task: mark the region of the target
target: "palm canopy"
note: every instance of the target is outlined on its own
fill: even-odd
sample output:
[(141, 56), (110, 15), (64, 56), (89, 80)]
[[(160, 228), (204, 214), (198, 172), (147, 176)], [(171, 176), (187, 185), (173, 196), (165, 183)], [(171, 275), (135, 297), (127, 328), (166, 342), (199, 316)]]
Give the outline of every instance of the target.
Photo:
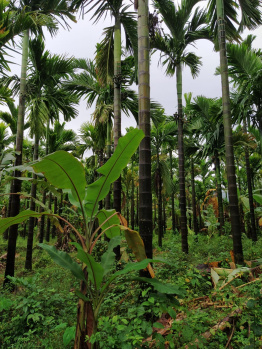
[(194, 100), (194, 102), (187, 100), (187, 104), (185, 108), (185, 111), (188, 117), (189, 125), (189, 131), (196, 135), (198, 135), (200, 143), (204, 142), (204, 146), (202, 148), (202, 155), (206, 157), (207, 155), (212, 156), (216, 150), (216, 152), (221, 152), (224, 146), (224, 132), (222, 118), (222, 100), (220, 99), (207, 98), (203, 96), (197, 96)]
[(170, 33), (161, 35), (158, 31), (152, 40), (151, 47), (161, 51), (161, 55), (164, 59), (162, 64), (167, 65), (166, 72), (169, 75), (174, 75), (176, 67), (180, 64), (184, 64), (190, 67), (193, 78), (198, 74), (201, 63), (200, 58), (191, 52), (187, 52), (186, 50), (189, 45), (194, 45), (197, 40), (204, 39), (212, 39), (207, 24), (207, 16), (205, 12), (198, 7), (194, 10), (195, 5), (201, 1), (199, 0), (182, 0), (180, 5), (176, 6), (172, 0), (154, 0), (154, 6), (160, 13)]
[[(123, 27), (124, 28), (126, 49), (129, 53), (134, 54), (135, 60), (137, 63), (137, 23), (135, 19), (136, 13), (128, 11), (131, 5), (126, 5), (123, 0), (72, 0), (71, 3), (71, 8), (75, 10), (81, 7), (83, 14), (87, 7), (86, 13), (94, 10), (91, 20), (92, 18), (96, 24), (102, 17), (106, 17), (109, 12), (111, 16), (118, 20)], [(108, 59), (110, 56), (110, 51), (112, 54), (113, 46), (113, 42), (114, 30), (115, 26), (114, 25), (105, 29), (105, 37), (103, 47), (104, 53), (104, 57)], [(107, 67), (107, 63), (106, 65), (103, 67)]]
[[(76, 117), (77, 113), (76, 107), (78, 100), (76, 96), (63, 89), (63, 82), (73, 70), (73, 59), (58, 55), (52, 55), (49, 51), (45, 50), (44, 40), (40, 36), (29, 41), (29, 53), (30, 63), (28, 67), (28, 77), (26, 87), (27, 106), (31, 131), (31, 135), (41, 128), (44, 132), (44, 126), (49, 118), (52, 122), (59, 117), (60, 112), (67, 122), (72, 118)], [(19, 93), (20, 84), (20, 80), (16, 75), (8, 78), (3, 78), (2, 83), (6, 86), (11, 86), (12, 91), (15, 95)]]
[(259, 128), (262, 140), (262, 103), (261, 99), (262, 89), (262, 58), (261, 51), (252, 48), (252, 43), (256, 37), (250, 35), (240, 44), (227, 44), (227, 53), (229, 69), (228, 68), (229, 74), (236, 89), (235, 99), (236, 103), (244, 109), (251, 111), (251, 117), (255, 126)]
[(80, 144), (77, 150), (80, 155), (83, 156), (84, 152), (87, 150), (92, 150), (93, 154), (96, 154), (102, 152), (105, 147), (106, 133), (106, 129), (102, 123), (101, 125), (101, 123), (97, 126), (90, 122), (86, 122), (81, 125), (79, 132), (80, 142)]
[[(92, 19), (95, 19), (95, 23), (99, 21), (102, 17), (107, 15), (108, 11), (109, 11), (112, 17), (119, 17), (120, 22), (124, 29), (125, 35), (126, 50), (132, 53), (137, 50), (137, 23), (135, 19), (136, 13), (128, 11), (131, 5), (125, 5), (123, 0), (98, 0), (90, 7), (88, 11), (91, 11), (95, 9)], [(87, 7), (93, 3), (93, 0), (89, 0), (87, 3)], [(107, 32), (111, 32), (114, 27), (108, 27)]]
[(72, 130), (71, 129), (67, 130), (65, 128), (65, 122), (61, 123), (60, 125), (59, 121), (55, 121), (53, 129), (49, 129), (49, 152), (52, 153), (59, 150), (71, 151), (76, 149), (77, 143), (77, 137), (76, 133)]
[[(224, 15), (225, 27), (226, 35), (228, 40), (240, 40), (240, 34), (245, 27), (251, 30), (256, 28), (257, 26), (261, 24), (261, 0), (237, 0), (239, 1), (231, 0), (224, 1)], [(214, 33), (216, 40), (218, 35), (217, 10), (217, 0), (209, 0), (208, 7), (208, 16), (212, 32)]]
[(0, 159), (1, 159), (4, 152), (5, 148), (9, 145), (14, 141), (14, 137), (10, 137), (7, 130), (8, 126), (3, 122), (0, 122)]
[[(107, 117), (111, 117), (113, 114), (113, 106), (114, 92), (111, 84), (104, 85), (104, 83), (99, 77), (99, 71), (94, 62), (88, 59), (75, 59), (75, 69), (81, 69), (79, 73), (71, 74), (71, 78), (65, 83), (66, 89), (76, 94), (78, 98), (84, 97), (87, 102), (87, 107), (91, 107), (96, 102), (96, 110), (94, 114), (97, 121), (102, 122), (106, 121)], [(129, 83), (122, 85), (121, 94), (121, 106), (122, 110), (128, 116), (130, 112), (137, 121), (138, 108), (138, 101), (136, 93), (132, 90), (128, 88)], [(127, 68), (124, 78), (127, 82), (128, 78), (129, 70)], [(125, 67), (125, 59), (121, 66)], [(125, 68), (121, 71), (125, 73)]]
[(8, 55), (6, 50), (11, 49), (10, 44), (14, 44), (14, 40), (17, 35), (21, 35), (24, 31), (30, 29), (36, 35), (40, 33), (43, 35), (42, 27), (45, 26), (52, 35), (55, 34), (58, 29), (58, 23), (69, 27), (67, 20), (68, 19), (75, 21), (75, 18), (69, 9), (67, 0), (42, 0), (34, 1), (26, 0), (17, 2), (5, 1), (1, 0), (0, 3), (0, 69), (3, 74), (5, 70), (9, 70), (8, 62), (4, 57)]
[[(0, 111), (0, 119), (6, 123), (11, 131), (12, 135), (16, 136), (17, 128), (18, 111), (18, 107), (16, 106), (15, 105), (13, 101), (9, 101), (7, 103), (10, 112), (6, 111)], [(30, 125), (29, 122), (26, 122), (24, 126), (24, 130), (28, 129)]]
[(163, 109), (156, 109), (153, 114), (154, 114), (154, 117), (152, 118), (153, 124), (151, 131), (151, 139), (152, 145), (157, 149), (155, 150), (159, 152), (161, 148), (165, 148), (166, 147), (171, 143), (173, 144), (174, 140), (174, 136), (177, 135), (177, 124), (176, 122), (169, 119), (164, 115), (164, 113)]

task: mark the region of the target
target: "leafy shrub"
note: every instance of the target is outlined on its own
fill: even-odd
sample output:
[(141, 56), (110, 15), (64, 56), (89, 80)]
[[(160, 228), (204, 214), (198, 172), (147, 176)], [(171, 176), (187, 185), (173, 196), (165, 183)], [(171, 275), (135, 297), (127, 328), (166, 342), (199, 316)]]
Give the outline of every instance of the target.
[[(76, 308), (76, 298), (73, 292), (68, 292), (68, 289), (60, 291), (61, 285), (61, 279), (65, 277), (65, 273), (59, 270), (49, 270), (51, 277), (47, 274), (44, 278), (40, 273), (32, 277), (19, 278), (12, 277), (11, 280), (16, 288), (16, 294), (12, 295), (4, 294), (1, 300), (0, 307), (0, 344), (1, 348), (8, 349), (13, 347), (17, 349), (22, 348), (34, 348), (38, 347), (45, 348), (61, 348), (62, 338), (64, 329), (53, 331), (59, 323), (64, 322), (68, 323), (74, 321), (76, 316), (75, 312)], [(53, 281), (49, 283), (49, 278)], [(56, 290), (59, 289), (59, 294)]]

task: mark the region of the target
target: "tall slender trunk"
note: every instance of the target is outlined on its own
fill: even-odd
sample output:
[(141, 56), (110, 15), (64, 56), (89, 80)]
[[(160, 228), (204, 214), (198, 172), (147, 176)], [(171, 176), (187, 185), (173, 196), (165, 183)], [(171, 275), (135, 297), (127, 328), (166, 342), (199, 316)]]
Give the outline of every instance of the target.
[[(58, 201), (57, 196), (54, 196), (54, 208), (53, 213), (56, 214), (57, 214), (58, 206)], [(57, 229), (54, 223), (52, 226), (52, 233), (51, 231), (52, 238), (55, 238)]]
[(191, 182), (192, 196), (192, 200), (193, 218), (193, 229), (196, 234), (198, 233), (197, 215), (196, 208), (196, 202), (195, 187), (195, 183), (194, 176), (195, 178), (194, 169), (194, 162), (192, 157), (191, 159)]
[(199, 218), (199, 229), (200, 231), (203, 227), (203, 225), (201, 215), (201, 209), (200, 204), (198, 204)]
[[(51, 223), (50, 218), (47, 219), (46, 234), (46, 241), (48, 242), (50, 241), (50, 237)], [(48, 202), (48, 206), (49, 210), (51, 210), (52, 198), (52, 194), (53, 193), (49, 192)]]
[[(121, 30), (120, 17), (116, 15), (115, 19), (114, 38), (114, 150), (119, 142), (118, 141), (121, 136)], [(114, 207), (116, 211), (121, 212), (121, 176), (114, 183)]]
[(145, 136), (141, 142), (139, 148), (139, 231), (144, 242), (147, 257), (151, 259), (153, 254), (152, 249), (152, 202), (151, 179), (151, 150), (150, 127), (150, 78), (149, 67), (150, 63), (149, 58), (149, 29), (148, 25), (149, 19), (148, 0), (140, 0), (138, 8), (138, 57), (139, 105), (139, 128), (143, 130)]
[(139, 188), (137, 185), (136, 192), (136, 211), (135, 222), (136, 222), (135, 224), (138, 228), (139, 224)]
[[(112, 142), (111, 137), (111, 123), (109, 119), (107, 121), (107, 135), (106, 146), (106, 150), (107, 160), (109, 160), (111, 156), (111, 146)], [(111, 190), (110, 190), (105, 199), (105, 209), (107, 210), (111, 209)]]
[[(39, 225), (40, 223), (39, 232), (39, 243), (43, 243), (44, 236), (45, 220), (45, 215), (42, 215), (41, 219)], [(46, 203), (46, 191), (45, 188), (43, 192), (42, 201), (43, 205), (47, 204)], [(40, 212), (44, 212), (45, 210), (41, 205), (40, 210)]]
[[(11, 213), (12, 199), (12, 195), (9, 195), (9, 199), (7, 211), (6, 217), (10, 217)], [(11, 228), (6, 229), (6, 230), (3, 235), (4, 240), (8, 240), (9, 233), (9, 229)], [(10, 185), (10, 193), (13, 193), (13, 180)]]
[[(32, 270), (32, 261), (33, 241), (34, 230), (35, 222), (35, 218), (30, 216), (29, 221), (28, 230), (27, 247), (26, 254), (25, 269)], [(31, 197), (32, 197), (30, 201), (30, 210), (35, 211), (35, 201), (36, 195), (37, 185), (34, 181), (31, 186)], [(39, 139), (37, 135), (35, 135), (34, 152), (34, 160), (38, 159)], [(37, 176), (33, 173), (33, 180), (36, 180)]]
[[(45, 219), (45, 215), (42, 215), (40, 222), (39, 235), (39, 242), (42, 243), (44, 238), (45, 223), (46, 217)], [(47, 122), (46, 133), (46, 146), (45, 155), (48, 155), (49, 153), (49, 135), (50, 121), (48, 118)], [(47, 191), (45, 188), (43, 192), (42, 202), (45, 206), (46, 202)], [(45, 210), (42, 206), (40, 209), (40, 212), (44, 212)]]
[(257, 107), (257, 115), (260, 115), (259, 122), (259, 127), (260, 143), (260, 151), (262, 155), (262, 124), (261, 109), (261, 99), (259, 99), (259, 103)]
[(134, 230), (135, 222), (135, 207), (134, 194), (135, 196), (134, 189), (135, 191), (134, 184), (134, 164), (132, 159), (132, 174), (131, 191), (131, 213), (130, 211), (131, 219), (131, 229)]
[[(121, 27), (119, 15), (115, 17), (114, 40), (114, 150), (117, 147), (118, 141), (121, 136)], [(113, 207), (117, 212), (121, 212), (121, 176), (113, 183)], [(120, 245), (114, 248), (114, 252), (118, 261), (120, 258)]]
[(157, 160), (156, 179), (156, 188), (158, 204), (158, 246), (161, 247), (162, 247), (163, 228), (162, 219), (162, 182), (160, 169), (159, 160), (159, 153), (157, 149)]
[[(250, 214), (251, 232), (251, 237), (253, 241), (257, 241), (257, 235), (255, 219), (254, 207), (253, 200), (253, 193), (251, 181), (250, 161), (249, 158), (249, 152), (247, 147), (245, 147), (245, 157), (246, 171), (247, 179), (248, 193), (250, 210)], [(244, 117), (244, 130), (245, 134), (247, 131), (246, 120)]]
[(152, 216), (153, 215), (152, 219), (153, 223), (152, 221), (153, 227), (153, 231), (156, 227), (157, 221), (157, 203), (156, 205), (157, 201), (156, 198), (154, 198), (153, 203), (153, 212)]
[(187, 228), (186, 205), (185, 181), (184, 147), (183, 138), (183, 124), (182, 101), (182, 69), (181, 64), (178, 64), (176, 69), (177, 89), (178, 113), (178, 146), (179, 168), (179, 187), (180, 199), (179, 197), (181, 215), (180, 220), (180, 224), (182, 244), (182, 251), (188, 254), (188, 232)]
[(220, 162), (218, 152), (216, 149), (214, 154), (215, 160), (215, 171), (217, 186), (218, 207), (219, 213), (219, 226), (220, 234), (223, 234), (224, 222), (223, 202), (222, 195), (221, 181), (220, 170)]
[(232, 133), (232, 127), (230, 109), (229, 84), (228, 77), (228, 68), (226, 52), (225, 24), (224, 15), (224, 0), (216, 0), (217, 17), (219, 37), (220, 59), (220, 64), (222, 88), (223, 117), (224, 127), (225, 148), (226, 158), (226, 165), (228, 185), (229, 203), (231, 222), (233, 241), (233, 247), (235, 262), (237, 264), (243, 265), (244, 261), (241, 236), (241, 232), (239, 212), (237, 192), (233, 146)]
[(171, 202), (171, 206), (172, 224), (172, 231), (175, 232), (175, 203), (174, 196), (173, 179), (173, 166), (172, 149), (169, 150), (170, 166), (170, 173), (172, 185)]
[(166, 219), (166, 198), (165, 195), (163, 199), (162, 197), (163, 211), (163, 216), (162, 214), (163, 218), (163, 237), (166, 233), (166, 227), (167, 229)]
[[(15, 166), (19, 166), (22, 165), (22, 152), (23, 138), (24, 120), (25, 110), (26, 88), (26, 82), (27, 64), (28, 58), (29, 36), (29, 30), (24, 32), (22, 54), (21, 76), (20, 85), (19, 105), (17, 125), (16, 146), (16, 155)], [(7, 259), (5, 272), (4, 285), (9, 282), (7, 276), (14, 276), (15, 260), (16, 244), (18, 229), (18, 225), (12, 225), (9, 230), (8, 246), (7, 255)], [(19, 195), (12, 195), (11, 209), (10, 216), (12, 217), (18, 215), (20, 208), (20, 199)], [(15, 179), (13, 182), (13, 192), (17, 193), (21, 191), (21, 181)], [(14, 176), (18, 177), (22, 174), (16, 170)]]

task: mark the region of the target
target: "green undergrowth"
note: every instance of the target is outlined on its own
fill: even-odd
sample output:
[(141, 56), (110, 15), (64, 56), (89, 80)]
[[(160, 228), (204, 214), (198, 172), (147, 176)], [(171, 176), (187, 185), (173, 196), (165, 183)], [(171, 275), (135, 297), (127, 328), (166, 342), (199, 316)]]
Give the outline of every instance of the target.
[[(154, 256), (161, 261), (153, 265), (157, 278), (180, 287), (185, 297), (179, 300), (170, 295), (164, 295), (142, 285), (142, 289), (135, 281), (128, 285), (120, 281), (109, 292), (102, 306), (97, 335), (90, 340), (98, 342), (103, 349), (118, 348), (124, 349), (141, 348), (209, 348), (225, 348), (229, 340), (232, 348), (261, 348), (262, 324), (262, 306), (261, 289), (262, 285), (260, 281), (249, 284), (242, 288), (237, 287), (250, 282), (245, 276), (236, 279), (222, 290), (214, 289), (208, 268), (204, 267), (209, 263), (217, 261), (222, 268), (230, 268), (228, 264), (231, 260), (232, 239), (227, 236), (197, 236), (189, 233), (189, 255), (182, 254), (180, 236), (170, 232), (163, 238), (163, 248), (157, 248), (155, 242)], [(70, 273), (54, 264), (44, 251), (35, 246), (33, 252), (33, 272), (24, 271), (26, 240), (19, 237), (18, 242), (15, 278), (11, 279), (15, 286), (15, 293), (10, 293), (6, 290), (2, 290), (0, 296), (0, 348), (48, 348), (53, 349), (72, 348), (76, 321), (77, 299), (74, 292), (78, 285)], [(262, 257), (262, 238), (255, 244), (243, 236), (243, 246), (246, 261)], [(223, 330), (215, 330), (215, 326), (220, 323), (230, 314), (235, 312), (239, 314), (227, 320)], [(6, 241), (0, 240), (0, 256), (4, 254), (6, 249)], [(97, 247), (96, 256), (101, 255), (105, 242), (101, 242)], [(4, 272), (3, 266), (0, 270), (0, 281), (2, 284)], [(203, 334), (210, 333), (208, 340)], [(162, 329), (164, 335), (157, 333)], [(71, 256), (76, 257), (74, 251)], [(4, 266), (4, 259), (0, 263)]]

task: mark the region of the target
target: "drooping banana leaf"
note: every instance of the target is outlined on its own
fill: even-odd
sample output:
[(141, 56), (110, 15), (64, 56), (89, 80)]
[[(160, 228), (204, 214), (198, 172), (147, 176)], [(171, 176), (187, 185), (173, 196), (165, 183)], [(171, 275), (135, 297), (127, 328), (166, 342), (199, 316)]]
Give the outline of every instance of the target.
[(99, 226), (101, 226), (101, 230), (104, 231), (108, 238), (110, 239), (116, 236), (120, 235), (119, 219), (117, 215), (113, 215), (116, 211), (112, 209), (113, 210), (107, 210), (103, 209), (98, 212), (97, 217), (99, 222)]
[(58, 151), (54, 153), (47, 156), (42, 160), (34, 165), (33, 164), (34, 171), (38, 172), (42, 172), (45, 176), (48, 182), (60, 189), (70, 189), (74, 197), (78, 202), (82, 203), (85, 195), (85, 188), (86, 184), (84, 168), (82, 164), (71, 154), (65, 151)]
[(77, 262), (73, 261), (73, 260), (67, 252), (57, 250), (55, 246), (45, 245), (47, 244), (40, 243), (39, 246), (48, 252), (48, 253), (54, 262), (55, 262), (60, 266), (71, 271), (74, 276), (80, 280), (85, 280), (85, 277), (81, 267)]
[(51, 213), (47, 212), (38, 213), (34, 211), (28, 210), (27, 210), (20, 213), (16, 216), (15, 217), (11, 217), (0, 219), (0, 234), (2, 233), (12, 225), (21, 223), (32, 217), (38, 218), (45, 214), (46, 215), (50, 214)]

